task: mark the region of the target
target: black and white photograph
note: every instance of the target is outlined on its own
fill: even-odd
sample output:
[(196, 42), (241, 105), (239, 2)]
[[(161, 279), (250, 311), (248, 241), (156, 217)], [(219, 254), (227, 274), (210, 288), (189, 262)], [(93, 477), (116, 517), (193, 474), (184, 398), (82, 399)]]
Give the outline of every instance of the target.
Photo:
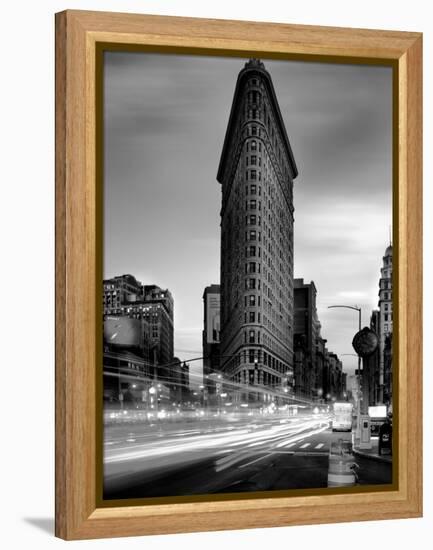
[(393, 100), (393, 74), (390, 66), (106, 50), (103, 65), (103, 343), (103, 396), (103, 497), (106, 501), (286, 491), (342, 489), (392, 485), (393, 477), (393, 371)]

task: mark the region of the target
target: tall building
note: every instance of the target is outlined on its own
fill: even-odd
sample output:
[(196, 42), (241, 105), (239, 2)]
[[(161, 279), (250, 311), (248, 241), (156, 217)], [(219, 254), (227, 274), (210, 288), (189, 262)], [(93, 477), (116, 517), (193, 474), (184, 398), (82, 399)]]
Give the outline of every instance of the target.
[(203, 354), (203, 371), (205, 387), (210, 394), (216, 393), (216, 373), (220, 368), (220, 285), (215, 284), (206, 287), (203, 294), (204, 312), (204, 328), (202, 336)]
[(392, 412), (393, 407), (392, 396), (393, 392), (392, 361), (392, 333), (386, 335), (383, 354), (384, 364), (384, 382), (383, 401), (387, 406), (389, 412)]
[[(388, 405), (390, 402), (391, 389), (384, 387), (385, 377), (385, 353), (386, 343), (393, 330), (393, 317), (392, 294), (392, 245), (388, 245), (383, 258), (383, 263), (381, 269), (381, 275), (379, 283), (379, 299), (378, 303), (380, 314), (379, 352), (379, 402), (385, 403), (384, 396), (387, 395)], [(390, 379), (388, 375), (387, 379), (388, 385)], [(389, 369), (389, 360), (388, 362), (388, 371)]]
[(317, 392), (321, 385), (321, 377), (318, 353), (319, 353), (320, 324), (317, 313), (316, 302), (317, 291), (314, 282), (304, 283), (304, 279), (294, 279), (294, 335), (295, 369), (294, 377), (295, 385), (295, 393), (309, 398), (317, 396)]
[(323, 401), (325, 395), (324, 388), (326, 383), (325, 380), (326, 368), (325, 370), (326, 352), (326, 346), (327, 340), (320, 336), (317, 338), (316, 353), (316, 369), (315, 390), (313, 393), (313, 397), (316, 397), (319, 401)]
[(344, 395), (346, 386), (342, 362), (337, 355), (326, 348), (324, 350), (323, 383), (323, 397), (327, 402), (344, 399)]
[(377, 334), (379, 343), (375, 352), (364, 360), (364, 366), (362, 378), (362, 390), (364, 402), (368, 405), (386, 404), (392, 411), (392, 342), (393, 320), (392, 291), (392, 244), (386, 248), (383, 258), (379, 283), (378, 299), (378, 309), (372, 311), (369, 328)]
[(173, 305), (173, 299), (169, 289), (162, 289), (155, 285), (144, 285), (142, 288), (142, 303), (138, 306), (144, 318), (149, 324), (150, 328), (149, 335), (150, 357), (153, 362), (160, 365), (169, 363), (173, 360), (174, 346)]
[(279, 386), (293, 374), (293, 181), (298, 173), (271, 77), (260, 60), (252, 59), (245, 64), (238, 77), (217, 176), (222, 190), (221, 229), (221, 367), (229, 378), (238, 382), (266, 386)]
[(103, 315), (111, 315), (122, 314), (122, 305), (141, 294), (141, 284), (131, 274), (124, 274), (126, 275), (117, 276), (103, 281)]
[[(127, 317), (141, 321), (141, 335), (140, 340), (143, 344), (143, 357), (156, 367), (170, 363), (173, 359), (173, 299), (169, 290), (164, 290), (155, 285), (143, 285), (132, 276), (128, 274), (104, 280), (103, 285), (104, 292), (103, 301), (103, 312), (106, 325), (116, 323), (108, 319), (114, 317)], [(119, 322), (119, 327), (125, 325)], [(119, 337), (119, 330), (115, 338)], [(126, 331), (122, 327), (122, 333)]]

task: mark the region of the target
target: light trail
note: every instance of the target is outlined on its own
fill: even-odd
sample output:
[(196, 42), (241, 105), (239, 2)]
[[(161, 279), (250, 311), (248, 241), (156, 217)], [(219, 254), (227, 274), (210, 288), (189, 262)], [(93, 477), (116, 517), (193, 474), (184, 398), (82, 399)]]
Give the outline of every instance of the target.
[(279, 419), (261, 424), (254, 423), (236, 427), (231, 426), (209, 428), (205, 431), (187, 430), (176, 432), (147, 434), (129, 433), (129, 440), (132, 445), (124, 446), (125, 436), (121, 437), (116, 441), (109, 440), (110, 447), (105, 449), (104, 460), (107, 476), (112, 467), (117, 464), (116, 473), (121, 468), (127, 473), (128, 464), (134, 463), (134, 469), (142, 471), (167, 469), (192, 460), (216, 457), (224, 452), (224, 456), (216, 459), (216, 469), (219, 471), (244, 460), (254, 458), (257, 453), (266, 451), (270, 454), (280, 448), (289, 446), (300, 439), (304, 439), (327, 429), (328, 425), (328, 417), (308, 417), (301, 418), (293, 418), (287, 423), (281, 424)]

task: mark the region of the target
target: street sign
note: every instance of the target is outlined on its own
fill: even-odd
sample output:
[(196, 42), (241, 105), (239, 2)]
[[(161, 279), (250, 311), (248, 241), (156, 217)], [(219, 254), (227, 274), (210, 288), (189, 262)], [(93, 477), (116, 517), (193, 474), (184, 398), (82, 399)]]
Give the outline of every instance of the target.
[(352, 342), (352, 345), (357, 354), (361, 357), (368, 357), (377, 350), (378, 344), (378, 337), (376, 333), (368, 327), (365, 327), (355, 335)]

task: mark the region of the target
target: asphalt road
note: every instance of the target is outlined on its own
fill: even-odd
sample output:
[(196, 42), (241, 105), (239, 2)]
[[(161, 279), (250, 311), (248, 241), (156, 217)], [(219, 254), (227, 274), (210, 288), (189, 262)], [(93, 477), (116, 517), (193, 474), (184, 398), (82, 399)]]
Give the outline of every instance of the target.
[[(195, 495), (202, 494), (316, 488), (327, 488), (328, 456), (331, 443), (340, 439), (351, 440), (351, 433), (333, 433), (329, 428), (329, 416), (325, 414), (313, 415), (309, 414), (290, 417), (279, 416), (267, 417), (251, 417), (202, 420), (191, 423), (140, 425), (122, 425), (106, 427), (104, 437), (104, 499), (113, 499)], [(391, 483), (392, 465), (365, 458), (356, 457), (359, 484), (367, 485)]]

